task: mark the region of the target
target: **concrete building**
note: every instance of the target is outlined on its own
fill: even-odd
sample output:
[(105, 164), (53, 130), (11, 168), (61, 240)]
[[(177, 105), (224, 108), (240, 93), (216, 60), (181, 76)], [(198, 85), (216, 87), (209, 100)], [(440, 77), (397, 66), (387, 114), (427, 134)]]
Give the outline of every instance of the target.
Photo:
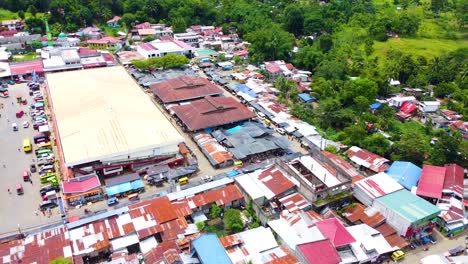
[[(64, 171), (68, 168), (83, 167), (104, 170), (120, 169), (122, 165), (111, 166), (113, 164), (127, 164), (137, 160), (157, 158), (161, 156), (174, 154), (178, 152), (178, 144), (185, 141), (173, 126), (138, 87), (122, 67), (103, 68), (57, 73), (48, 75), (48, 97), (56, 129), (55, 133)], [(107, 169), (103, 168), (102, 164), (106, 164)]]
[(170, 38), (162, 38), (151, 42), (145, 43), (137, 44), (136, 51), (145, 58), (160, 57), (164, 56), (168, 54), (184, 55), (191, 58), (195, 50), (196, 49), (181, 41)]

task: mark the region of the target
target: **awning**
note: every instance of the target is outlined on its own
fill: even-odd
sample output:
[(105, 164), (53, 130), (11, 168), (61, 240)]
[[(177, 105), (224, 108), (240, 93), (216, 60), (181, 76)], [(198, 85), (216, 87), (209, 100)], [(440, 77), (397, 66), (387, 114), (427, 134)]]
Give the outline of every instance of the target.
[(144, 184), (142, 180), (140, 179), (141, 180), (137, 180), (130, 182), (123, 183), (116, 185), (111, 186), (106, 188), (106, 194), (109, 196), (113, 196), (124, 193), (129, 191), (136, 190), (140, 189), (144, 187)]

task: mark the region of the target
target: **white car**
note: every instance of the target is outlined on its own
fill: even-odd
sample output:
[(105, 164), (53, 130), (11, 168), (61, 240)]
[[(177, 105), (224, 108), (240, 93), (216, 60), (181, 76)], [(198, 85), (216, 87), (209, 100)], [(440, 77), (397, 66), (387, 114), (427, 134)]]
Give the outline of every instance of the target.
[(27, 121), (25, 121), (22, 123), (23, 127), (24, 128), (28, 128), (29, 126), (29, 122)]
[(286, 131), (282, 128), (276, 128), (276, 130), (275, 128), (276, 132), (282, 135), (285, 135), (286, 133)]

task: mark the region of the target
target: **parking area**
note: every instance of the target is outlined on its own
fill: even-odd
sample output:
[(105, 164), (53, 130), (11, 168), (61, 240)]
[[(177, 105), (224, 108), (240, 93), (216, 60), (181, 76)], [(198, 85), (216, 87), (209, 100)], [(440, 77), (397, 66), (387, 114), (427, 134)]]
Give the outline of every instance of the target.
[[(0, 104), (3, 104), (3, 109), (0, 109), (0, 176), (2, 181), (0, 193), (0, 215), (2, 215), (2, 223), (0, 226), (0, 234), (17, 230), (18, 228), (25, 229), (60, 220), (58, 208), (52, 209), (50, 217), (42, 214), (38, 207), (42, 199), (39, 193), (40, 186), (41, 186), (38, 173), (32, 173), (31, 182), (25, 182), (22, 177), (24, 169), (29, 171), (30, 166), (36, 159), (34, 152), (24, 153), (22, 147), (23, 139), (27, 138), (32, 139), (38, 132), (33, 129), (29, 115), (29, 107), (27, 106), (32, 103), (32, 99), (28, 93), (28, 88), (26, 84), (15, 84), (8, 87), (10, 95), (8, 98), (0, 98)], [(28, 105), (17, 104), (16, 99), (17, 95), (27, 99)], [(18, 195), (16, 191), (17, 184), (21, 184), (25, 194)], [(16, 117), (16, 113), (21, 110), (27, 114), (19, 118)], [(23, 128), (22, 123), (27, 120), (30, 124), (28, 128)], [(13, 131), (12, 124), (16, 123), (18, 127), (18, 131)]]

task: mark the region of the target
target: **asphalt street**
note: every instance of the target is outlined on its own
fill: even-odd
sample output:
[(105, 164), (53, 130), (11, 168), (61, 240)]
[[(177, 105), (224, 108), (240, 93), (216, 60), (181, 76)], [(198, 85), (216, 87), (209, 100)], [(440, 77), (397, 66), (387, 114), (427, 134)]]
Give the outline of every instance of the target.
[[(59, 220), (60, 218), (57, 208), (53, 209), (51, 217), (45, 216), (37, 209), (42, 200), (39, 193), (40, 185), (39, 177), (37, 173), (32, 174), (32, 184), (28, 182), (24, 182), (22, 178), (22, 171), (28, 170), (33, 158), (35, 158), (34, 153), (24, 153), (22, 150), (22, 142), (24, 138), (32, 138), (38, 133), (33, 129), (31, 124), (29, 128), (22, 128), (22, 121), (31, 121), (28, 115), (18, 119), (15, 115), (17, 111), (22, 110), (27, 113), (29, 106), (16, 103), (16, 96), (22, 96), (27, 98), (29, 105), (32, 99), (28, 94), (28, 89), (26, 84), (9, 85), (10, 98), (0, 98), (0, 104), (3, 104), (3, 109), (0, 109), (0, 176), (2, 180), (0, 184), (0, 214), (2, 221), (0, 225), (0, 234), (18, 230), (18, 226), (22, 230)], [(21, 184), (24, 190), (24, 195), (16, 195), (16, 184)], [(13, 131), (12, 127), (12, 123), (17, 123), (18, 127), (18, 131)], [(7, 193), (10, 188), (11, 194)], [(38, 214), (35, 213), (36, 209)]]

